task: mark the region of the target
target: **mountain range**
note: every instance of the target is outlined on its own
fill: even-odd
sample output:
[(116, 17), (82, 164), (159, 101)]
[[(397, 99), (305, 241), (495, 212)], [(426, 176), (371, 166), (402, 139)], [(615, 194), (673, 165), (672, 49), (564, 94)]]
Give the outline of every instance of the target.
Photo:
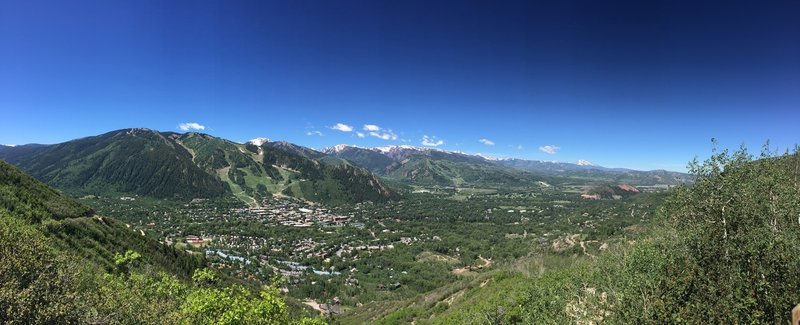
[(0, 146), (0, 158), (19, 167), (39, 180), (61, 189), (86, 194), (108, 193), (141, 195), (162, 198), (211, 198), (231, 195), (251, 205), (257, 205), (262, 198), (274, 195), (287, 195), (314, 201), (337, 203), (386, 200), (397, 195), (377, 177), (365, 169), (355, 167), (340, 159), (333, 159), (313, 150), (283, 142), (270, 142), (241, 144), (204, 134), (188, 133), (159, 132), (147, 129), (124, 129), (52, 145)]
[(594, 165), (584, 161), (579, 161), (575, 163), (514, 159), (497, 159), (494, 163), (505, 166), (517, 169), (540, 173), (547, 175), (568, 177), (577, 180), (632, 184), (640, 186), (665, 185), (675, 185), (693, 182), (690, 175), (684, 173), (662, 170), (656, 170), (644, 171), (622, 168), (610, 168)]
[(542, 175), (500, 165), (479, 156), (435, 149), (406, 146), (394, 146), (370, 148), (363, 148), (354, 146), (340, 145), (322, 151), (331, 156), (345, 159), (355, 165), (369, 169), (374, 173), (386, 178), (412, 185), (458, 187), (466, 186), (493, 187), (509, 187), (540, 186), (538, 183), (546, 179)]
[(431, 183), (450, 186), (475, 185), (494, 185), (507, 186), (536, 184), (545, 179), (557, 183), (584, 182), (615, 183), (627, 183), (641, 186), (654, 185), (674, 185), (692, 182), (688, 174), (663, 170), (642, 171), (620, 168), (608, 168), (581, 161), (576, 163), (515, 159), (498, 159), (437, 149), (408, 146), (393, 146), (369, 148), (347, 145), (338, 145), (323, 150), (324, 153), (347, 160), (358, 166), (366, 168), (381, 176), (413, 183)]
[(403, 186), (478, 187), (511, 188), (545, 186), (542, 184), (588, 184), (621, 183), (636, 185), (674, 185), (691, 181), (686, 174), (661, 170), (651, 171), (606, 168), (583, 163), (579, 164), (512, 159), (492, 159), (481, 156), (437, 149), (406, 146), (392, 146), (369, 148), (346, 145), (339, 145), (319, 151), (288, 142), (257, 138), (243, 144), (206, 134), (165, 132), (133, 127), (51, 145), (31, 144), (16, 146), (0, 146), (0, 158), (19, 167), (36, 178), (52, 186), (79, 194), (131, 194), (161, 198), (213, 198), (230, 196), (252, 205), (257, 205), (265, 198), (275, 195), (286, 195), (318, 202), (341, 203), (390, 200), (397, 197)]

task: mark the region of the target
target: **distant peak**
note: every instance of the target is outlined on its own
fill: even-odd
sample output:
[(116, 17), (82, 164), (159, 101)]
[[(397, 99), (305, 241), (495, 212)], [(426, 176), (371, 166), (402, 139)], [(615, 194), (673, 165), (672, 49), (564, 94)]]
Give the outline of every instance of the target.
[(259, 138), (255, 138), (248, 141), (247, 143), (252, 144), (256, 146), (260, 146), (264, 144), (265, 143), (270, 142), (272, 141), (268, 138), (260, 137)]
[(127, 128), (129, 129), (124, 129), (116, 131), (112, 131), (110, 134), (124, 135), (128, 135), (135, 136), (143, 134), (148, 134), (157, 133), (157, 131), (146, 128)]
[(370, 148), (373, 150), (378, 151), (382, 153), (389, 153), (394, 151), (409, 150), (421, 152), (430, 152), (432, 151), (450, 153), (458, 153), (450, 151), (436, 148), (426, 147), (420, 147), (408, 145), (391, 145), (387, 146), (383, 146)]
[(387, 153), (393, 151), (402, 149), (415, 150), (421, 151), (425, 149), (408, 145), (391, 145), (387, 146), (374, 147), (371, 149), (376, 150), (385, 153)]
[(594, 164), (588, 161), (584, 160), (578, 160), (576, 163), (577, 165), (582, 166), (593, 166)]
[(3, 144), (2, 146), (12, 147), (16, 147), (18, 145), (12, 144)]
[(349, 148), (362, 148), (357, 146), (346, 144), (337, 144), (337, 145), (323, 149), (323, 152), (328, 153), (338, 153), (343, 151)]
[[(482, 158), (486, 160), (493, 161), (499, 161), (508, 160), (508, 158), (498, 157), (495, 156), (478, 153), (473, 155), (476, 156), (477, 156)], [(465, 153), (461, 152), (454, 152), (457, 153), (466, 155)]]

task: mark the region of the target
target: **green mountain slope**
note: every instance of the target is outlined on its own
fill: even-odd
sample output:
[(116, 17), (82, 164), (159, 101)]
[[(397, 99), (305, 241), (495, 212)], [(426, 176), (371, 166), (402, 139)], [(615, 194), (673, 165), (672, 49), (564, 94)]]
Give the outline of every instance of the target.
[(60, 193), (44, 185), (5, 162), (0, 160), (0, 207), (30, 222), (38, 222), (50, 218), (60, 220), (65, 218), (84, 217), (95, 214), (91, 209), (64, 196)]
[(356, 165), (393, 180), (415, 185), (466, 186), (534, 186), (536, 182), (584, 184), (622, 183), (640, 186), (647, 185), (675, 185), (689, 183), (693, 180), (688, 174), (661, 170), (644, 171), (596, 166), (584, 162), (580, 164), (516, 159), (503, 159), (491, 160), (478, 155), (472, 155), (435, 149), (406, 146), (396, 146), (367, 148), (345, 145), (337, 145), (323, 151), (329, 155), (345, 159)]
[(538, 182), (546, 179), (538, 175), (498, 165), (481, 157), (433, 149), (428, 149), (404, 146), (376, 148), (363, 148), (341, 145), (325, 150), (327, 154), (347, 160), (358, 166), (367, 168), (376, 173), (389, 179), (415, 185), (456, 187), (465, 186), (482, 186), (505, 187), (538, 186)]
[(421, 185), (460, 186), (500, 186), (504, 187), (525, 186), (533, 186), (543, 179), (531, 174), (502, 168), (486, 163), (478, 163), (456, 159), (440, 158), (423, 155), (413, 155), (388, 169), (386, 173), (387, 177)]
[(204, 258), (176, 250), (130, 230), (123, 224), (111, 218), (94, 215), (92, 209), (75, 202), (4, 162), (0, 161), (0, 266), (0, 323), (9, 324), (174, 324), (201, 323), (236, 324), (323, 324), (321, 320), (303, 318), (293, 319), (286, 304), (274, 288), (268, 287), (257, 294), (243, 287), (223, 281), (212, 270), (199, 268), (205, 266)]
[(267, 142), (257, 146), (250, 144), (240, 144), (205, 134), (160, 132), (144, 129), (125, 129), (54, 145), (31, 145), (0, 148), (0, 158), (18, 166), (38, 179), (58, 188), (79, 194), (131, 194), (163, 198), (189, 199), (218, 197), (231, 194), (247, 204), (257, 205), (265, 198), (274, 194), (289, 195), (314, 201), (338, 203), (387, 200), (395, 195), (382, 181), (367, 171), (353, 166), (343, 159), (331, 157), (311, 149), (284, 142)]
[(340, 145), (335, 147), (327, 149), (324, 151), (330, 155), (342, 158), (347, 160), (358, 166), (365, 168), (377, 174), (381, 175), (385, 173), (389, 167), (396, 163), (395, 160), (380, 152), (370, 149), (344, 145)]
[(161, 133), (145, 129), (128, 129), (110, 132), (102, 135), (78, 139), (59, 144), (42, 147), (34, 151), (6, 150), (0, 153), (0, 158), (18, 166), (38, 179), (55, 187), (83, 193), (128, 193), (162, 198), (175, 197), (184, 198), (207, 197), (217, 197), (225, 193), (224, 184), (216, 177), (205, 172), (192, 162), (192, 155), (174, 140), (179, 136), (173, 133)]
[(154, 240), (131, 231), (123, 224), (111, 218), (102, 217), (95, 214), (94, 210), (71, 199), (27, 175), (4, 161), (0, 161), (0, 208), (15, 218), (34, 224), (42, 224), (41, 230), (51, 241), (52, 246), (73, 252), (78, 256), (86, 259), (109, 270), (114, 266), (114, 254), (130, 249), (134, 249), (143, 255), (143, 259), (158, 269), (188, 277), (195, 268), (203, 264), (203, 258), (193, 257), (165, 246)]
[(384, 184), (378, 177), (366, 170), (346, 164), (328, 164), (315, 160), (311, 160), (295, 154), (291, 151), (286, 151), (280, 147), (275, 147), (265, 144), (262, 148), (264, 166), (272, 166), (293, 172), (289, 178), (297, 180), (288, 183), (282, 193), (288, 195), (305, 198), (316, 201), (332, 202), (379, 201), (394, 197), (394, 192)]
[(371, 201), (381, 201), (394, 197), (395, 193), (374, 175), (365, 170), (351, 165), (341, 159), (327, 156), (314, 150), (283, 142), (265, 142), (259, 146), (249, 143), (244, 145), (203, 134), (189, 133), (178, 138), (179, 143), (193, 154), (195, 163), (209, 173), (215, 175), (228, 184), (233, 194), (243, 201), (253, 205), (258, 204), (262, 198), (274, 195), (287, 195), (319, 202), (336, 203)]
[(607, 168), (599, 166), (589, 165), (581, 165), (569, 163), (527, 160), (517, 159), (506, 159), (496, 161), (497, 164), (521, 170), (559, 177), (565, 177), (592, 182), (599, 182), (632, 184), (638, 186), (661, 185), (679, 185), (693, 182), (689, 174), (660, 170), (643, 171), (620, 168)]

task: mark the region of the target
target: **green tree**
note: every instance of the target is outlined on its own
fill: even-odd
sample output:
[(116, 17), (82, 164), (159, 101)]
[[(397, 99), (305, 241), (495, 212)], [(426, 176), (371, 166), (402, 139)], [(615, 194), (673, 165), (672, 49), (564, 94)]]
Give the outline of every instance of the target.
[(33, 226), (12, 217), (5, 211), (0, 208), (0, 319), (10, 324), (25, 324), (56, 323), (67, 324), (77, 322), (82, 312), (78, 305), (79, 298), (78, 291), (81, 275), (81, 269), (78, 265), (49, 247), (46, 240)]
[(689, 170), (697, 178), (694, 185), (677, 188), (662, 209), (668, 219), (668, 227), (658, 236), (642, 243), (624, 257), (620, 277), (635, 281), (635, 285), (619, 291), (623, 299), (616, 317), (641, 315), (641, 322), (699, 322), (742, 323), (782, 323), (789, 319), (789, 312), (800, 299), (800, 278), (796, 275), (800, 266), (800, 230), (798, 226), (800, 187), (798, 180), (800, 161), (799, 154), (776, 156), (766, 144), (757, 160), (743, 147), (733, 153), (714, 149), (711, 157), (702, 163), (696, 160), (689, 164)]

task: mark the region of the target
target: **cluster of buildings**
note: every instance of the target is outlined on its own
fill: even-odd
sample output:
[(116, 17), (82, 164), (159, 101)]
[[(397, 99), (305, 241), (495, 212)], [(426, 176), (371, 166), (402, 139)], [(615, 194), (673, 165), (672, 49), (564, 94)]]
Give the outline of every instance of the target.
[(251, 208), (247, 211), (251, 217), (256, 219), (288, 226), (303, 228), (317, 225), (322, 226), (344, 226), (350, 221), (351, 217), (334, 214), (327, 209), (319, 207), (309, 207), (303, 206), (295, 202), (289, 201), (266, 207)]
[[(406, 236), (379, 221), (374, 224), (361, 216), (345, 215), (315, 204), (290, 198), (271, 198), (267, 206), (246, 208), (241, 206), (227, 207), (199, 202), (192, 202), (164, 216), (153, 216), (158, 222), (145, 219), (141, 226), (149, 231), (158, 231), (162, 229), (165, 243), (185, 243), (188, 251), (205, 255), (211, 266), (238, 278), (268, 281), (277, 274), (287, 279), (286, 291), (292, 286), (303, 288), (316, 285), (321, 277), (350, 286), (359, 286), (358, 271), (350, 264), (367, 254), (394, 249), (399, 246), (414, 245), (427, 239), (415, 236)], [(382, 285), (384, 290), (393, 290), (400, 286), (397, 281), (386, 278)], [(341, 312), (336, 303), (319, 307), (333, 314)], [(189, 219), (177, 224), (171, 222), (171, 218)], [(236, 227), (243, 227), (239, 232)]]

